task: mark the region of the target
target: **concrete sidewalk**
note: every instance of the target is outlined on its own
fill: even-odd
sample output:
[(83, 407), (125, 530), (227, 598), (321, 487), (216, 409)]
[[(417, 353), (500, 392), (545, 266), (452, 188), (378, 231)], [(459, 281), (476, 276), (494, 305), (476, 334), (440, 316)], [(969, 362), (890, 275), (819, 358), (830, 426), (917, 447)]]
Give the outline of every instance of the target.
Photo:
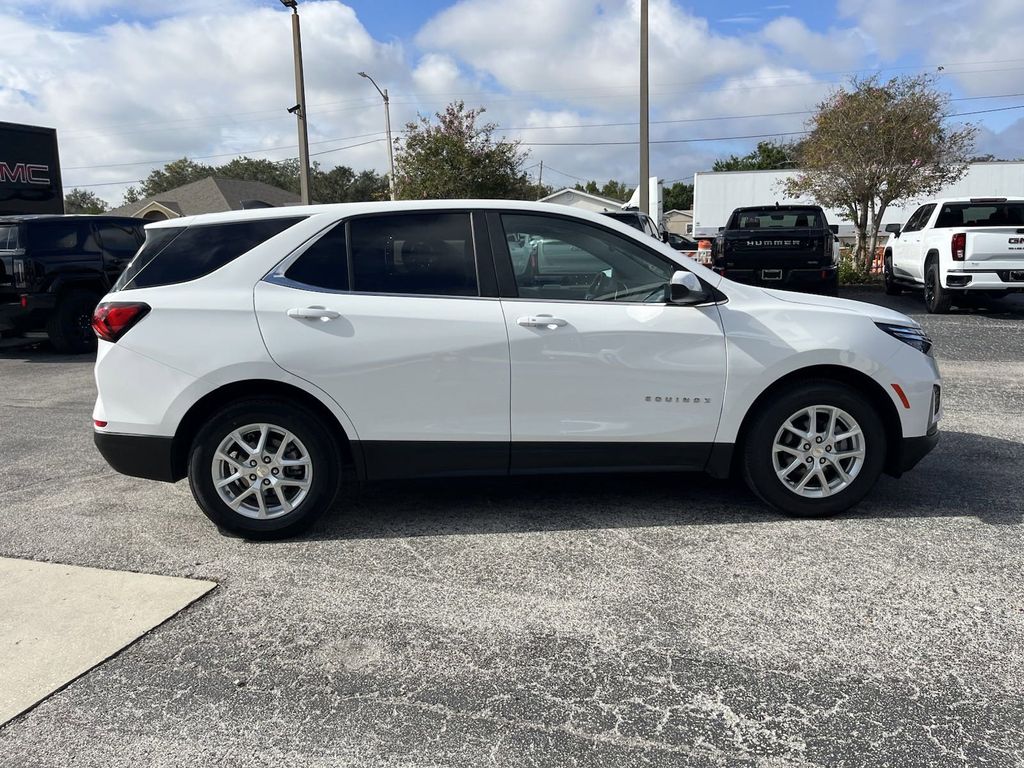
[(13, 559), (0, 558), (0, 726), (99, 664), (214, 588), (213, 582)]

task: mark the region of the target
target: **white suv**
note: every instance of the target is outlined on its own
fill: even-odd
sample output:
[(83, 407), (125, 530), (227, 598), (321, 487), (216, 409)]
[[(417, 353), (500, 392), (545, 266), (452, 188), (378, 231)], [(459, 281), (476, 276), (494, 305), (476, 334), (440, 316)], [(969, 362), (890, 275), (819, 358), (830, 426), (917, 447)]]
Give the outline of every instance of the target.
[[(109, 463), (124, 474), (172, 482), (187, 477), (199, 506), (217, 525), (257, 539), (291, 534), (331, 507), (348, 480), (628, 470), (703, 470), (722, 478), (736, 471), (766, 503), (792, 514), (815, 515), (842, 512), (864, 498), (882, 471), (899, 476), (929, 451), (938, 439), (939, 374), (921, 327), (904, 315), (871, 305), (735, 284), (624, 224), (604, 216), (550, 205), (504, 201), (444, 201), (358, 204), (269, 209), (177, 219), (148, 225), (146, 242), (93, 318), (99, 341), (94, 440)], [(514, 261), (512, 245), (531, 250)]]

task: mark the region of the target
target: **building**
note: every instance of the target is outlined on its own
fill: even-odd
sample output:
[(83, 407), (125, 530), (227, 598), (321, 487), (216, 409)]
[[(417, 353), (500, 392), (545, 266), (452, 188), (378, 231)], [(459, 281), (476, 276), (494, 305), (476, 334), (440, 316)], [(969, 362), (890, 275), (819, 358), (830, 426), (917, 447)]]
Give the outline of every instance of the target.
[(684, 210), (672, 209), (664, 213), (664, 224), (666, 229), (670, 232), (684, 236), (688, 236), (692, 234), (693, 230), (693, 210)]
[[(797, 203), (805, 203), (810, 201), (786, 197), (780, 189), (785, 180), (796, 175), (796, 170), (701, 172), (695, 174), (694, 187), (693, 232), (698, 235), (715, 235), (720, 227), (724, 227), (734, 208), (746, 206)], [(958, 182), (943, 189), (933, 197), (955, 197), (1024, 196), (1024, 162), (983, 162), (971, 164), (965, 177)], [(883, 217), (882, 226), (892, 223), (904, 224), (922, 201), (916, 200), (889, 207)], [(853, 238), (854, 226), (842, 211), (826, 209), (826, 216), (830, 224), (838, 224), (840, 238)]]
[(206, 213), (221, 212), (251, 208), (288, 206), (301, 204), (300, 195), (260, 182), (211, 176), (111, 210), (110, 215), (132, 216), (154, 221), (163, 220)]
[(602, 196), (571, 188), (564, 188), (543, 198), (539, 202), (553, 203), (560, 204), (600, 213), (622, 210), (624, 204), (620, 201), (607, 198)]

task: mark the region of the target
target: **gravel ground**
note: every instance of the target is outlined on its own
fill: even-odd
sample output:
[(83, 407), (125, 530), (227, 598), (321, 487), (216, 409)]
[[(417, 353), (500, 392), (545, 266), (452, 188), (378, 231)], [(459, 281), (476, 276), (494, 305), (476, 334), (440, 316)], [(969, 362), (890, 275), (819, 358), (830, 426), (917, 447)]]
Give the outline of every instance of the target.
[(1024, 508), (1024, 296), (998, 303), (997, 308), (936, 317), (923, 315), (920, 298), (850, 290), (849, 297), (886, 304), (919, 317), (935, 340), (946, 387), (944, 433), (938, 449), (902, 480), (884, 479), (857, 511), (825, 522), (787, 519), (765, 511), (743, 488), (697, 476), (623, 476), (414, 483), (362, 489), (345, 509), (296, 542), (255, 544), (219, 535), (193, 504), (186, 486), (141, 482), (112, 473), (92, 447), (89, 422), (93, 393), (90, 361), (54, 356), (41, 347), (0, 353), (0, 555), (214, 580), (219, 589), (0, 731), (0, 766), (44, 766), (559, 766), (797, 765), (852, 766), (1024, 765), (1024, 589), (1021, 578)]

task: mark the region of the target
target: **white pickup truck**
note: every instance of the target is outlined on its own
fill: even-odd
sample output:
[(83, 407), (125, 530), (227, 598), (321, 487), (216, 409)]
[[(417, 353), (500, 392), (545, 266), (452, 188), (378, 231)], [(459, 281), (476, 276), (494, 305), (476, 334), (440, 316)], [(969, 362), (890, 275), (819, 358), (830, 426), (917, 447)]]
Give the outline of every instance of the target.
[(1024, 198), (958, 198), (936, 200), (923, 204), (903, 226), (892, 224), (885, 227), (890, 236), (885, 248), (883, 273), (886, 293), (893, 296), (908, 287), (924, 287), (925, 302), (930, 313), (946, 313), (951, 306), (972, 297), (1000, 298), (1013, 291), (1024, 291)]

